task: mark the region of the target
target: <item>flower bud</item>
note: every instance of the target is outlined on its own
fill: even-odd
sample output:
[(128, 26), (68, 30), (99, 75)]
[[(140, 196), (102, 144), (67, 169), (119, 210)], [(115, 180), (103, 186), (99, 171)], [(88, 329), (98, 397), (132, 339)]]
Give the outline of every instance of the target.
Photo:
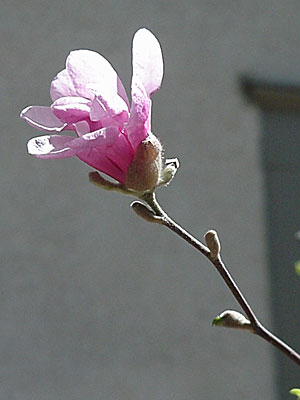
[(300, 389), (298, 388), (294, 388), (290, 390), (289, 393), (293, 395), (297, 396), (297, 399), (300, 399)]
[(125, 186), (130, 189), (140, 192), (148, 191), (156, 187), (159, 182), (162, 169), (162, 146), (158, 139), (151, 133), (149, 133), (147, 138), (139, 144), (133, 160), (129, 167), (126, 177)]
[(220, 251), (221, 248), (219, 239), (216, 231), (212, 230), (209, 230), (205, 235), (205, 240), (208, 248), (209, 248), (212, 259), (215, 259), (219, 257)]
[(161, 224), (162, 222), (162, 218), (156, 215), (155, 214), (151, 209), (142, 203), (138, 201), (136, 201), (132, 203), (131, 206), (133, 210), (137, 215), (141, 217), (148, 222)]
[(253, 331), (252, 330), (252, 326), (250, 322), (244, 315), (239, 312), (232, 310), (227, 310), (215, 317), (212, 323), (213, 326), (220, 326), (229, 328), (244, 329)]
[(177, 158), (173, 158), (171, 159), (166, 159), (165, 162), (165, 166), (161, 173), (159, 185), (166, 185), (166, 186), (171, 182), (175, 175), (180, 165), (179, 161)]

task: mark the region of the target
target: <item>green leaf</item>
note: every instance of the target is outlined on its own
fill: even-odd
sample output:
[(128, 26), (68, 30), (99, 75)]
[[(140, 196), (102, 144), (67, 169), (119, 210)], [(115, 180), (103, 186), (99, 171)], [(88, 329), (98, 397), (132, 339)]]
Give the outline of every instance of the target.
[(300, 260), (296, 261), (294, 265), (296, 274), (300, 276)]
[(293, 395), (297, 396), (298, 399), (300, 399), (300, 389), (298, 388), (294, 388), (290, 390), (289, 393)]

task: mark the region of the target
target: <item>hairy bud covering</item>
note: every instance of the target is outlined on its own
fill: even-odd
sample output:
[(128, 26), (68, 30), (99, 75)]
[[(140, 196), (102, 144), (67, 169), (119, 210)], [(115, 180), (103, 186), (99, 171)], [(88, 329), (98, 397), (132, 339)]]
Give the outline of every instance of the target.
[(158, 139), (151, 133), (150, 133), (146, 139), (140, 143), (135, 154), (135, 156), (128, 170), (126, 177), (125, 186), (130, 189), (140, 192), (150, 190), (157, 186), (158, 182), (159, 182), (162, 168), (162, 146)]

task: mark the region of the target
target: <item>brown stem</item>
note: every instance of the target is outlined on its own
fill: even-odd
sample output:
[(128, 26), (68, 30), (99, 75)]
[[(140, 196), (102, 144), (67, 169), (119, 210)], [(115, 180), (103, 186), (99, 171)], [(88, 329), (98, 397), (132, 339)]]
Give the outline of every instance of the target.
[(260, 322), (253, 311), (239, 288), (230, 274), (220, 256), (220, 255), (216, 258), (212, 257), (208, 248), (174, 221), (166, 214), (157, 201), (154, 193), (146, 193), (141, 198), (152, 208), (156, 215), (162, 218), (162, 224), (174, 232), (200, 252), (213, 264), (240, 305), (251, 322), (252, 332), (259, 336), (270, 343), (285, 354), (291, 359), (299, 365), (300, 365), (300, 355), (294, 350), (264, 327)]

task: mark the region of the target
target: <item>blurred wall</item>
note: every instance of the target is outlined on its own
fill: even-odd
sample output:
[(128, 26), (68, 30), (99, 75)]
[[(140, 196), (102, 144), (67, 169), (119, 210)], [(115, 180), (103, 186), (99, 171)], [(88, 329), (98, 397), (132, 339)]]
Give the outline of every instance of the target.
[(166, 157), (178, 156), (182, 166), (171, 186), (159, 190), (159, 199), (171, 216), (200, 238), (210, 228), (218, 229), (222, 243), (223, 256), (232, 273), (263, 322), (270, 325), (269, 284), (265, 260), (265, 238), (262, 177), (258, 146), (260, 133), (258, 111), (244, 101), (239, 90), (238, 77), (245, 73), (283, 81), (298, 81), (300, 77), (299, 3), (295, 0), (208, 1), (204, 0), (171, 1), (153, 0), (147, 2), (135, 0), (93, 1), (2, 0), (0, 17), (1, 91), (1, 231), (0, 306), (0, 398), (9, 400), (150, 399), (162, 400), (226, 399), (269, 400), (274, 398), (275, 388), (272, 352), (269, 345), (250, 334), (211, 327), (213, 317), (225, 309), (238, 307), (222, 281), (205, 259), (172, 233), (139, 219), (129, 208), (130, 198), (102, 191), (89, 184), (87, 176), (90, 169), (77, 160), (42, 161), (26, 155), (26, 141), (39, 133), (18, 118), (20, 110), (29, 104), (50, 105), (49, 85), (52, 78), (61, 69), (70, 50), (80, 48), (95, 49), (111, 61), (128, 90), (131, 76), (131, 40), (135, 31), (142, 26), (149, 28), (160, 39), (165, 59), (165, 76), (161, 90), (153, 96), (153, 131), (163, 140)]

